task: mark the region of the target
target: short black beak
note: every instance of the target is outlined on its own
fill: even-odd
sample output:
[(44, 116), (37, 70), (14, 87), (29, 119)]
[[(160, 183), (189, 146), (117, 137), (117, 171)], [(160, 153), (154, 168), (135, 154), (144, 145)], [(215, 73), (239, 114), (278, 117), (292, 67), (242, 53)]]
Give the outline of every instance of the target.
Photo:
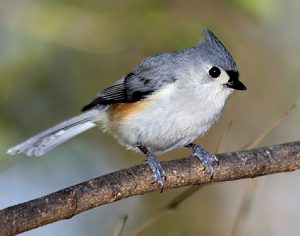
[(240, 74), (236, 71), (227, 71), (227, 75), (228, 74), (230, 78), (226, 84), (224, 85), (227, 86), (229, 88), (231, 88), (237, 90), (247, 90), (246, 86), (238, 79), (239, 75)]
[(246, 86), (240, 81), (238, 79), (234, 80), (233, 79), (229, 79), (229, 80), (225, 85), (230, 88), (237, 90), (247, 90)]

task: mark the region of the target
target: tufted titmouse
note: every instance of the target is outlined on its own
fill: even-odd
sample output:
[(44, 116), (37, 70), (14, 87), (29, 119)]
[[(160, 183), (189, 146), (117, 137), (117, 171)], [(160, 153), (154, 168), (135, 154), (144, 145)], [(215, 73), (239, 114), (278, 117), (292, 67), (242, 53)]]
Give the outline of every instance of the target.
[(234, 60), (227, 50), (211, 31), (205, 28), (203, 40), (195, 46), (178, 51), (162, 53), (146, 58), (137, 65), (133, 71), (104, 90), (93, 100), (82, 109), (82, 114), (61, 123), (43, 132), (8, 150), (8, 154), (24, 153), (28, 156), (40, 156), (69, 139), (85, 131), (98, 125), (102, 126), (104, 131), (111, 133), (118, 141), (129, 149), (138, 150), (145, 154), (148, 162), (153, 172), (155, 180), (162, 189), (165, 179), (164, 171), (154, 154), (161, 153), (184, 146), (192, 149), (193, 155), (199, 158), (207, 167), (212, 175), (214, 171), (212, 161), (218, 161), (215, 155), (202, 149), (199, 145), (191, 143), (197, 138), (205, 134), (220, 117), (228, 96), (235, 90), (246, 90), (245, 85), (239, 81), (239, 74)]

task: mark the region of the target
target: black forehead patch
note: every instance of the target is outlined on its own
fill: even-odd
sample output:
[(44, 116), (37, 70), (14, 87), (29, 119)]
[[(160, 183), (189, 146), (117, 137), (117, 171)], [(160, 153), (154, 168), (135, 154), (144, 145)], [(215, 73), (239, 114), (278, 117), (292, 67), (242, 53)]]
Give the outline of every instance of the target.
[(230, 79), (234, 80), (238, 80), (239, 78), (239, 72), (237, 71), (231, 70), (227, 70), (226, 72), (230, 78)]

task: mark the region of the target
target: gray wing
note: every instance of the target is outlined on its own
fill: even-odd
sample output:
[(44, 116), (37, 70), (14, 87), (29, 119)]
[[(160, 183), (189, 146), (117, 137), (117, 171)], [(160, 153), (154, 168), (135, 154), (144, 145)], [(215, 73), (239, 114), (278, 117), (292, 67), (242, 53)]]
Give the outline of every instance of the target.
[(105, 89), (97, 95), (97, 97), (88, 104), (83, 107), (82, 111), (88, 110), (96, 106), (103, 105), (108, 105), (116, 103), (132, 103), (143, 99), (152, 93), (158, 90), (164, 86), (168, 84), (172, 83), (176, 81), (176, 77), (174, 71), (170, 67), (173, 63), (174, 56), (173, 53), (163, 53), (155, 56), (146, 58), (138, 65), (136, 67), (133, 72), (130, 73), (126, 76), (119, 80), (111, 86)]

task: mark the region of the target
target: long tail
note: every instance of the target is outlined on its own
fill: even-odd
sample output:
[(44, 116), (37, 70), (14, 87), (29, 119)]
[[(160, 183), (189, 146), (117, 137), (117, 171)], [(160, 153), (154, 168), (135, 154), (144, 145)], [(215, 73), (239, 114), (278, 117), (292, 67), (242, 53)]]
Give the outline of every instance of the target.
[(39, 156), (43, 155), (57, 146), (77, 135), (98, 125), (95, 122), (99, 121), (102, 114), (103, 110), (99, 109), (93, 109), (82, 114), (78, 116), (72, 118), (42, 132), (38, 134), (18, 145), (8, 150), (7, 153), (11, 155), (22, 153), (26, 154), (28, 156)]

